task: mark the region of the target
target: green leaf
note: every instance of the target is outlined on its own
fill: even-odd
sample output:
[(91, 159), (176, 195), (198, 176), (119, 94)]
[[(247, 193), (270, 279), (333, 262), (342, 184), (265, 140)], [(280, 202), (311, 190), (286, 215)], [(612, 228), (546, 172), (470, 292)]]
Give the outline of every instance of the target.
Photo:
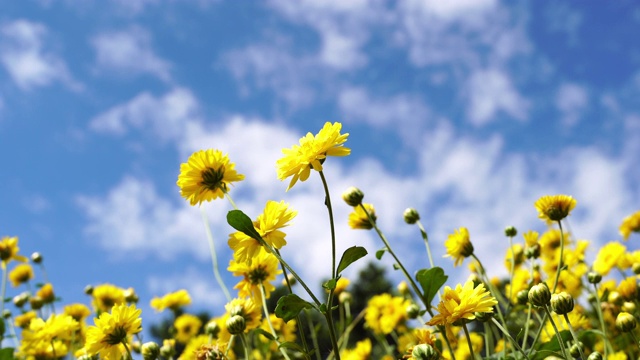
[(399, 270), (400, 268), (399, 264), (395, 263), (393, 265), (394, 270)]
[(272, 334), (261, 328), (257, 328), (253, 331), (257, 331), (260, 334), (264, 336), (269, 340), (273, 341), (277, 339), (272, 335)]
[(230, 210), (227, 215), (227, 220), (228, 224), (238, 231), (239, 231), (254, 239), (261, 239), (260, 235), (255, 229), (252, 220), (245, 214), (240, 210)]
[(384, 254), (388, 249), (386, 247), (381, 249), (377, 251), (376, 250), (376, 254), (375, 255), (378, 260), (380, 260)]
[(344, 270), (351, 264), (360, 259), (368, 254), (368, 253), (364, 247), (354, 246), (349, 248), (344, 252), (340, 261), (337, 268), (337, 274), (339, 274)]
[(322, 284), (322, 287), (327, 290), (330, 291), (336, 288), (337, 280), (335, 279), (331, 279)]
[(294, 294), (289, 294), (282, 297), (278, 300), (277, 305), (275, 311), (276, 316), (282, 319), (287, 322), (294, 318), (304, 309), (313, 308), (313, 305)]
[(14, 358), (14, 349), (12, 348), (3, 348), (1, 349), (0, 350), (0, 360), (13, 360)]
[[(536, 353), (529, 359), (534, 360), (542, 360), (551, 355), (561, 357), (562, 355), (560, 353), (561, 349), (556, 335), (551, 340), (539, 347), (538, 346)], [(560, 336), (565, 343), (572, 338), (571, 334), (569, 330), (560, 331)]]
[(304, 348), (298, 344), (294, 342), (284, 342), (280, 344), (278, 348), (286, 348), (295, 350), (300, 352), (304, 354), (305, 352)]
[(324, 304), (321, 304), (318, 310), (322, 313), (325, 314), (327, 311), (327, 305), (323, 303)]
[(430, 304), (440, 288), (444, 285), (448, 278), (445, 274), (443, 269), (439, 267), (434, 267), (429, 269), (422, 269), (418, 271), (416, 275), (416, 279), (420, 284), (422, 288), (424, 293), (424, 297), (427, 303)]

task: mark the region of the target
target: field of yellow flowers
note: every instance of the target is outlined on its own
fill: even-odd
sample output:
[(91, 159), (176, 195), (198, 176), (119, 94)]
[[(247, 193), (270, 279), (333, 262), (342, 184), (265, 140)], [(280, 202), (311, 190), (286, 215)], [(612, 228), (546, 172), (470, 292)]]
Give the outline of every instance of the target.
[[(347, 220), (352, 229), (376, 231), (382, 246), (375, 257), (388, 253), (405, 278), (396, 292), (373, 295), (362, 312), (353, 314), (349, 280), (342, 276), (345, 269), (368, 254), (364, 247), (354, 246), (337, 255), (332, 202), (323, 166), (331, 167), (332, 158), (350, 155), (340, 123), (326, 123), (317, 134), (307, 133), (296, 145), (282, 150), (283, 156), (276, 164), (278, 179), (290, 181), (287, 190), (307, 180), (323, 182), (333, 250), (322, 295), (314, 292), (288, 263), (286, 227), (298, 213), (283, 201), (268, 200), (262, 213), (253, 220), (237, 208), (231, 197), (233, 183), (244, 179), (228, 156), (215, 148), (195, 152), (181, 165), (177, 183), (181, 195), (193, 206), (219, 199), (229, 201), (234, 209), (226, 215), (231, 231), (227, 241), (234, 254), (226, 269), (240, 279), (232, 290), (227, 289), (221, 276), (212, 236), (209, 239), (215, 279), (228, 301), (224, 309), (210, 309), (219, 316), (204, 320), (186, 310), (192, 299), (185, 289), (148, 300), (155, 310), (170, 312), (172, 320), (161, 343), (141, 341), (143, 319), (135, 291), (105, 284), (85, 288), (91, 304), (61, 304), (46, 276), (42, 255), (34, 252), (29, 259), (20, 253), (17, 237), (4, 236), (0, 242), (0, 258), (2, 262), (2, 310), (0, 359), (56, 359), (65, 358), (117, 360), (134, 358), (161, 359), (393, 359), (638, 359), (640, 351), (636, 330), (640, 294), (637, 283), (640, 272), (640, 251), (629, 251), (622, 241), (613, 241), (602, 247), (591, 265), (584, 259), (588, 242), (575, 239), (563, 224), (578, 202), (570, 195), (548, 195), (532, 201), (531, 213), (549, 226), (546, 232), (527, 231), (518, 236), (518, 230), (510, 226), (504, 230), (509, 246), (504, 249), (505, 264), (509, 270), (507, 278), (499, 279), (488, 274), (475, 252), (467, 228), (454, 229), (445, 242), (447, 256), (457, 266), (467, 263), (471, 272), (466, 283), (446, 287), (447, 275), (432, 259), (428, 234), (416, 209), (407, 208), (403, 218), (424, 240), (430, 267), (423, 269), (407, 269), (376, 222), (375, 205), (364, 202), (365, 195), (356, 186), (345, 190), (341, 199), (354, 209)], [(619, 230), (623, 242), (640, 232), (640, 210), (622, 220)], [(283, 279), (287, 294), (279, 295), (274, 311), (266, 305)], [(349, 338), (356, 325), (363, 325), (369, 337), (355, 343)], [(41, 267), (42, 279), (34, 279), (34, 267)], [(329, 347), (320, 346), (320, 336), (328, 338)], [(6, 291), (9, 281), (15, 294)]]

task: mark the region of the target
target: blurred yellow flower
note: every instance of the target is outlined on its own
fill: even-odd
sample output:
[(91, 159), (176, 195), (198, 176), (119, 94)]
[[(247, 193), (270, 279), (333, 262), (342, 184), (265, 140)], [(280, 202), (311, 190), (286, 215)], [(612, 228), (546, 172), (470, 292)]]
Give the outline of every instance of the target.
[(275, 290), (275, 286), (271, 283), (277, 278), (275, 277), (283, 272), (279, 268), (279, 263), (276, 257), (272, 254), (261, 248), (260, 248), (257, 255), (253, 257), (251, 263), (240, 262), (235, 259), (231, 260), (227, 270), (233, 273), (234, 276), (243, 276), (244, 278), (233, 289), (238, 289), (240, 297), (253, 297), (259, 304), (262, 300), (260, 288), (261, 283), (264, 287), (266, 298), (270, 297), (271, 292)]
[(51, 303), (55, 301), (55, 294), (53, 290), (53, 287), (51, 283), (47, 283), (41, 286), (36, 292), (35, 296), (40, 298), (43, 302), (43, 303), (47, 304)]
[(620, 243), (613, 241), (615, 242), (610, 242), (603, 246), (599, 251), (593, 264), (593, 270), (600, 274), (604, 276), (610, 272), (612, 268), (616, 266), (619, 260), (622, 259), (626, 251), (626, 247)]
[(512, 249), (507, 249), (505, 255), (504, 264), (507, 271), (511, 271), (512, 256), (515, 256), (514, 268), (518, 268), (522, 264), (524, 260), (524, 250), (522, 244), (513, 244)]
[(68, 315), (57, 315), (53, 314), (45, 321), (39, 318), (31, 320), (29, 327), (22, 332), (22, 340), (18, 352), (19, 356), (40, 359), (64, 357), (68, 351), (75, 333), (79, 328), (79, 323)]
[(232, 300), (224, 306), (227, 311), (227, 314), (231, 316), (238, 315), (243, 317), (245, 321), (245, 333), (260, 326), (262, 318), (262, 314), (260, 305), (255, 303), (254, 299), (248, 298), (237, 298)]
[(636, 276), (631, 276), (621, 280), (617, 288), (618, 293), (627, 301), (635, 301), (638, 293), (637, 280)]
[(474, 354), (470, 354), (470, 350), (464, 339), (460, 338), (459, 343), (455, 350), (455, 356), (456, 360), (472, 360), (476, 358), (475, 355), (481, 353), (484, 346), (484, 337), (476, 332), (470, 332), (470, 337), (473, 350)]
[(537, 231), (533, 231), (531, 230), (524, 233), (523, 232), (523, 237), (525, 241), (525, 243), (527, 247), (532, 247), (538, 244), (539, 234)]
[(64, 314), (68, 315), (80, 323), (82, 323), (86, 317), (87, 317), (91, 314), (91, 310), (85, 305), (80, 303), (75, 303), (73, 304), (66, 305), (63, 309)]
[(472, 244), (470, 241), (468, 229), (465, 227), (461, 227), (452, 234), (450, 234), (445, 242), (447, 253), (444, 257), (451, 257), (455, 260), (454, 262), (454, 266), (459, 266), (463, 261), (467, 257), (473, 254), (474, 249)]
[(632, 232), (640, 232), (640, 211), (638, 211), (624, 218), (619, 228), (619, 231), (625, 241), (627, 240)]
[(289, 149), (282, 149), (284, 156), (276, 162), (278, 177), (281, 181), (291, 176), (293, 176), (287, 189), (288, 190), (293, 187), (298, 180), (302, 181), (306, 181), (310, 174), (312, 168), (317, 171), (323, 171), (322, 164), (325, 160), (327, 156), (346, 156), (350, 154), (350, 149), (343, 146), (346, 141), (349, 134), (340, 134), (342, 124), (337, 122), (333, 123), (326, 122), (323, 127), (315, 136), (309, 132), (299, 140), (299, 145), (294, 145)]
[(18, 254), (19, 249), (18, 244), (18, 237), (10, 237), (4, 236), (0, 241), (0, 257), (2, 269), (6, 269), (6, 265), (7, 265), (9, 261), (14, 260), (23, 262), (27, 261), (27, 258)]
[(36, 312), (32, 310), (33, 311), (28, 311), (19, 315), (15, 316), (15, 320), (14, 322), (17, 327), (24, 329), (29, 327), (30, 323), (33, 319), (37, 318), (37, 316)]
[(355, 348), (351, 349), (347, 349), (343, 351), (341, 355), (341, 359), (348, 360), (368, 360), (371, 358), (372, 344), (370, 339), (366, 338), (367, 339), (357, 342)]
[(191, 298), (187, 290), (182, 289), (177, 291), (165, 294), (162, 298), (156, 297), (151, 300), (150, 305), (152, 308), (159, 312), (164, 310), (168, 308), (175, 311), (183, 307), (191, 304)]
[(566, 195), (546, 195), (539, 198), (534, 204), (539, 214), (539, 218), (549, 221), (560, 221), (569, 215), (571, 211), (576, 205), (576, 201), (573, 197)]
[[(368, 213), (375, 222), (377, 219), (374, 206), (368, 203), (363, 203), (362, 206), (358, 206), (354, 207), (352, 212), (349, 214), (348, 221), (349, 226), (353, 229), (361, 229), (368, 230), (373, 228), (374, 224), (370, 220), (367, 214)], [(366, 212), (363, 208), (363, 206), (366, 210)]]
[(233, 182), (244, 180), (244, 175), (238, 174), (235, 168), (235, 164), (230, 162), (227, 154), (223, 154), (220, 150), (208, 149), (194, 152), (188, 159), (186, 163), (181, 163), (177, 184), (183, 197), (189, 201), (191, 205), (201, 204), (204, 201), (209, 201), (224, 197), (225, 193), (229, 192), (229, 185)]
[(191, 339), (197, 335), (202, 325), (202, 322), (199, 317), (188, 313), (178, 316), (174, 322), (174, 327), (176, 331), (174, 337), (179, 343), (186, 344)]
[(111, 284), (102, 284), (97, 286), (93, 290), (92, 294), (93, 300), (93, 305), (96, 311), (103, 312), (109, 312), (114, 305), (119, 305), (125, 303), (124, 289), (118, 287)]
[[(569, 312), (567, 315), (572, 326), (574, 330), (585, 329), (590, 329), (591, 325), (589, 319), (583, 315), (582, 310), (579, 306), (576, 306), (573, 311)], [(556, 336), (553, 326), (550, 321), (547, 321), (543, 330), (541, 334), (541, 338), (543, 342), (549, 341)], [(569, 327), (563, 315), (559, 315), (553, 312), (552, 313), (553, 321), (557, 327), (558, 331), (569, 330)]]
[(111, 312), (103, 312), (99, 317), (94, 319), (95, 326), (90, 326), (87, 330), (85, 348), (88, 354), (93, 355), (99, 354), (101, 359), (106, 360), (120, 360), (123, 355), (123, 345), (128, 343), (129, 336), (139, 333), (142, 329), (141, 310), (136, 308), (135, 304), (129, 305), (121, 304), (113, 306)]
[(408, 319), (406, 309), (412, 303), (402, 297), (395, 297), (387, 293), (383, 293), (372, 297), (368, 302), (365, 312), (365, 326), (370, 329), (376, 334), (389, 334), (396, 329), (399, 325), (404, 323)]
[[(285, 323), (283, 319), (278, 318), (275, 314), (270, 314), (269, 319), (278, 337), (281, 342), (295, 342), (296, 338), (296, 328), (297, 324), (295, 319), (289, 321)], [(270, 348), (274, 353), (278, 352), (277, 343), (268, 339), (264, 336), (259, 336), (258, 338), (261, 342), (266, 343), (270, 343)], [(267, 333), (271, 333), (271, 330), (265, 317), (259, 327)]]
[(469, 280), (463, 285), (458, 284), (455, 289), (445, 286), (444, 293), (440, 302), (437, 306), (438, 314), (433, 317), (427, 324), (432, 325), (446, 325), (454, 323), (460, 319), (475, 320), (475, 313), (493, 312), (493, 308), (498, 302), (485, 288), (484, 284), (480, 283), (475, 288), (473, 282)]
[[(196, 352), (201, 348), (210, 344), (209, 336), (205, 334), (201, 334), (193, 337), (189, 340), (181, 354), (178, 358), (178, 360), (197, 360)], [(207, 357), (204, 357), (205, 360)]]
[(338, 295), (342, 292), (346, 290), (350, 283), (350, 280), (344, 277), (342, 277), (336, 282), (336, 286), (334, 290), (334, 294)]
[(12, 286), (16, 287), (33, 279), (34, 275), (31, 265), (27, 264), (18, 264), (9, 274), (9, 278), (12, 283)]

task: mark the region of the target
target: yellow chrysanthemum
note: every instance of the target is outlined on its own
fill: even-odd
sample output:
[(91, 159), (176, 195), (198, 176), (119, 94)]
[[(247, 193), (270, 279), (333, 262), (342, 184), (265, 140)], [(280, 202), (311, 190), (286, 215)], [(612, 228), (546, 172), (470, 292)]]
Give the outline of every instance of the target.
[(632, 232), (640, 232), (640, 211), (638, 211), (624, 218), (619, 228), (619, 231), (625, 241), (627, 240)]
[(18, 264), (9, 274), (9, 279), (12, 283), (12, 287), (16, 287), (33, 279), (34, 275), (31, 265), (27, 264)]
[(463, 286), (458, 284), (454, 290), (446, 285), (442, 299), (437, 307), (439, 314), (435, 315), (428, 323), (430, 325), (446, 325), (451, 324), (461, 319), (474, 320), (476, 312), (484, 313), (487, 312), (493, 312), (493, 307), (499, 302), (485, 289), (484, 284), (480, 283), (475, 288), (473, 281), (469, 280)]
[(569, 215), (571, 211), (576, 205), (576, 201), (573, 197), (566, 195), (546, 195), (539, 198), (534, 204), (539, 214), (539, 218), (548, 221), (560, 221)]
[(618, 293), (627, 301), (635, 301), (638, 291), (637, 280), (635, 276), (631, 276), (621, 280), (617, 288)]
[(474, 249), (472, 244), (470, 240), (468, 229), (465, 227), (461, 227), (452, 234), (450, 234), (445, 242), (447, 253), (444, 257), (451, 257), (455, 260), (454, 262), (454, 266), (459, 266), (463, 261), (467, 257), (473, 254)]
[(29, 311), (22, 314), (15, 316), (14, 322), (16, 327), (18, 327), (24, 329), (29, 327), (30, 323), (32, 320), (37, 318), (37, 313), (34, 311)]
[(365, 326), (369, 328), (376, 334), (389, 334), (396, 329), (398, 325), (404, 323), (407, 319), (406, 309), (411, 303), (410, 301), (401, 297), (395, 297), (387, 293), (383, 293), (372, 297), (368, 302), (365, 314)]
[(525, 241), (525, 243), (527, 247), (532, 247), (538, 244), (539, 234), (537, 231), (533, 231), (531, 230), (524, 233), (523, 232), (523, 237)]
[[(266, 243), (278, 249), (286, 245), (285, 234), (281, 229), (289, 225), (289, 222), (297, 215), (297, 211), (290, 209), (288, 204), (283, 201), (278, 202), (274, 201), (268, 201), (262, 213), (253, 224), (255, 229), (261, 236)], [(251, 262), (252, 258), (256, 256), (262, 247), (258, 240), (252, 238), (240, 231), (230, 234), (228, 241), (230, 248), (234, 250), (234, 257), (236, 261), (243, 262)]]
[(208, 149), (194, 152), (188, 159), (186, 163), (181, 163), (177, 184), (183, 197), (189, 201), (191, 205), (201, 204), (204, 201), (210, 201), (219, 198), (223, 198), (226, 192), (228, 192), (230, 183), (244, 180), (244, 175), (236, 173), (235, 164), (230, 162), (227, 154), (223, 154), (220, 150)]
[(472, 360), (476, 358), (475, 354), (480, 354), (484, 347), (484, 337), (476, 332), (470, 332), (470, 336), (472, 347), (474, 354), (471, 354), (468, 346), (464, 337), (459, 338), (458, 343), (466, 345), (460, 345), (456, 347), (455, 352), (455, 360)]
[(612, 268), (616, 266), (618, 262), (624, 255), (626, 251), (626, 247), (618, 242), (609, 242), (600, 249), (593, 264), (593, 270), (604, 276), (610, 272)]
[(262, 317), (261, 307), (251, 298), (236, 298), (230, 302), (225, 305), (225, 309), (227, 310), (227, 314), (232, 316), (237, 315), (242, 316), (245, 321), (245, 333), (260, 326), (261, 321)]
[(119, 305), (125, 303), (125, 298), (124, 289), (107, 283), (99, 285), (94, 288), (92, 293), (93, 301), (93, 305), (96, 311), (103, 312), (109, 312), (114, 305)]
[(99, 317), (94, 319), (95, 326), (90, 326), (87, 330), (85, 349), (89, 355), (94, 355), (99, 354), (101, 359), (106, 360), (120, 360), (123, 355), (123, 345), (128, 343), (129, 337), (140, 332), (142, 328), (141, 310), (136, 308), (135, 304), (129, 305), (121, 304), (113, 306), (111, 312), (103, 312)]
[(53, 290), (53, 287), (51, 283), (46, 283), (41, 287), (37, 290), (35, 296), (39, 298), (43, 301), (43, 303), (47, 304), (51, 303), (55, 301), (55, 294)]
[(368, 203), (363, 203), (362, 206), (358, 206), (354, 207), (352, 212), (349, 214), (348, 221), (349, 226), (353, 229), (361, 229), (368, 230), (373, 228), (374, 224), (370, 220), (366, 213), (368, 213), (375, 223), (377, 218), (375, 213), (375, 209), (373, 205)]
[(505, 268), (509, 271), (511, 271), (512, 258), (515, 256), (514, 268), (518, 268), (524, 261), (524, 250), (522, 244), (514, 244), (512, 249), (507, 249), (504, 262)]
[(355, 348), (351, 349), (344, 350), (341, 355), (341, 359), (348, 360), (369, 360), (371, 357), (372, 345), (371, 340), (367, 338), (367, 339), (357, 342)]
[(182, 289), (177, 291), (169, 293), (165, 295), (161, 298), (155, 297), (151, 300), (150, 305), (152, 308), (159, 312), (164, 310), (168, 308), (175, 311), (183, 307), (191, 304), (191, 298), (189, 294), (186, 289)]
[(85, 305), (80, 303), (76, 303), (67, 305), (63, 308), (63, 312), (73, 318), (82, 324), (83, 320), (91, 314), (91, 310)]
[(528, 290), (530, 283), (531, 276), (531, 272), (524, 268), (517, 268), (514, 273), (511, 281), (505, 285), (505, 293), (509, 296), (512, 303), (516, 304), (518, 300), (517, 299), (517, 295), (519, 291), (524, 290)]
[(293, 187), (298, 180), (302, 181), (306, 181), (310, 174), (312, 168), (317, 171), (322, 171), (322, 164), (327, 156), (345, 156), (349, 155), (351, 150), (343, 146), (346, 141), (349, 134), (339, 134), (342, 126), (339, 122), (332, 123), (326, 122), (323, 127), (315, 136), (310, 132), (300, 139), (299, 145), (295, 145), (291, 148), (282, 150), (284, 156), (276, 162), (277, 167), (278, 177), (281, 181), (293, 176), (287, 189), (288, 190)]
[(612, 354), (608, 354), (607, 360), (626, 360), (628, 359), (627, 354), (623, 351), (619, 351)]
[(176, 331), (175, 338), (178, 342), (185, 344), (191, 339), (197, 335), (202, 325), (202, 322), (199, 317), (191, 314), (183, 314), (178, 316), (174, 322), (174, 327)]
[(19, 250), (18, 243), (18, 237), (10, 237), (4, 236), (0, 241), (0, 255), (1, 265), (3, 269), (5, 269), (9, 261), (14, 260), (23, 262), (27, 261), (27, 258), (18, 254)]
[(79, 327), (79, 323), (68, 315), (57, 315), (53, 314), (45, 321), (39, 318), (35, 318), (30, 321), (28, 328), (22, 332), (22, 340), (17, 353), (22, 357), (41, 359), (54, 358), (54, 353), (58, 357), (64, 357), (68, 351), (75, 334)]
[(350, 283), (350, 280), (344, 277), (342, 277), (336, 282), (336, 286), (334, 290), (334, 293), (336, 296), (346, 290)]
[(233, 289), (238, 289), (240, 297), (253, 297), (258, 302), (262, 301), (260, 285), (263, 284), (266, 298), (270, 297), (271, 292), (275, 290), (275, 286), (271, 283), (276, 280), (276, 276), (282, 273), (282, 270), (279, 270), (279, 263), (276, 257), (272, 254), (261, 248), (256, 256), (253, 257), (251, 263), (244, 262), (240, 262), (234, 259), (230, 261), (228, 271), (232, 272), (234, 276), (243, 276), (244, 278)]

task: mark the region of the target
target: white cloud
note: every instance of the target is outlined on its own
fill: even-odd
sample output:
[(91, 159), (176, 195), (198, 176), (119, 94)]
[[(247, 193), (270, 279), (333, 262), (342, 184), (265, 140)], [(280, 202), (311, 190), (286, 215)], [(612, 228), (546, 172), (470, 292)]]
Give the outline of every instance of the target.
[(514, 86), (510, 77), (502, 71), (495, 69), (474, 72), (471, 77), (467, 85), (468, 98), (469, 102), (467, 114), (470, 120), (474, 125), (479, 126), (484, 125), (494, 120), (497, 114), (501, 111), (514, 119), (522, 121), (527, 119), (528, 115), (529, 102), (521, 95)]
[(46, 45), (50, 40), (49, 32), (44, 25), (23, 19), (0, 25), (0, 61), (13, 80), (22, 90), (26, 90), (49, 85), (56, 81), (61, 82), (73, 90), (80, 90), (83, 86), (75, 81), (71, 75), (63, 59)]
[(90, 122), (90, 128), (95, 131), (119, 135), (125, 134), (131, 129), (141, 130), (151, 128), (154, 134), (163, 141), (181, 139), (188, 123), (197, 121), (199, 114), (199, 108), (198, 101), (190, 91), (184, 88), (175, 88), (159, 98), (147, 92), (143, 92), (126, 103), (118, 105), (95, 117)]
[(96, 35), (91, 41), (96, 53), (96, 58), (98, 69), (102, 71), (113, 71), (118, 74), (128, 76), (132, 75), (149, 74), (155, 76), (164, 81), (170, 81), (171, 77), (170, 70), (171, 66), (169, 62), (157, 56), (154, 52), (152, 45), (152, 38), (148, 31), (140, 27), (132, 27), (126, 30), (106, 32)]
[(561, 121), (565, 128), (571, 128), (578, 124), (588, 107), (589, 103), (589, 96), (587, 90), (583, 87), (579, 85), (571, 83), (565, 83), (560, 86), (556, 95), (556, 106), (562, 115)]

